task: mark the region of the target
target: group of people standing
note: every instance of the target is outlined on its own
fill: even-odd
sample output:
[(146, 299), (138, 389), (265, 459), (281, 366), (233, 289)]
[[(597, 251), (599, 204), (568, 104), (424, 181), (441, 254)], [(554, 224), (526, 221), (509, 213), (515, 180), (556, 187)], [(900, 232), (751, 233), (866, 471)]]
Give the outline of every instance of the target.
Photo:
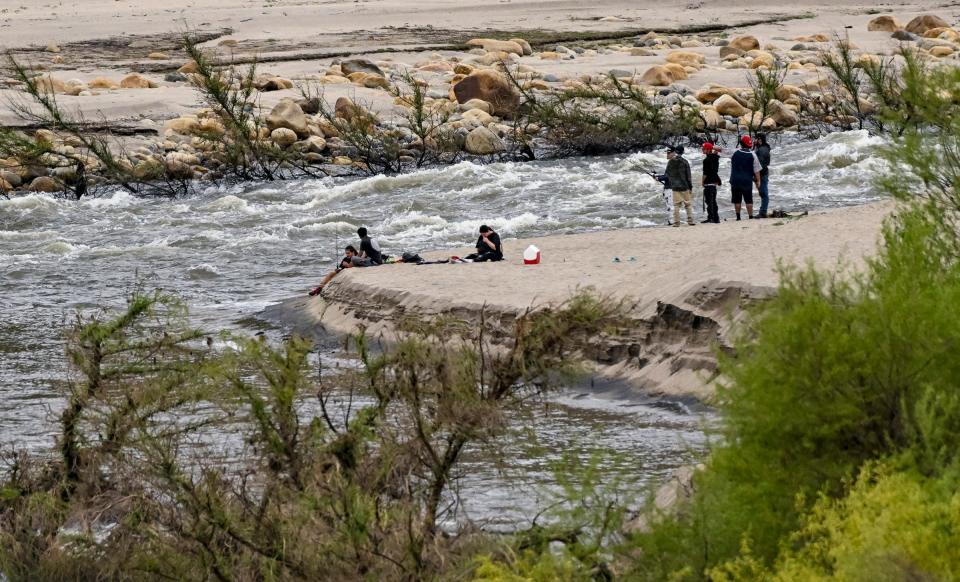
[[(771, 149), (764, 134), (757, 134), (756, 140), (747, 135), (739, 137), (738, 148), (731, 157), (730, 189), (737, 220), (741, 220), (742, 205), (746, 205), (748, 219), (767, 217), (769, 198), (769, 169), (771, 158)], [(667, 162), (665, 173), (653, 176), (664, 185), (664, 196), (668, 210), (668, 223), (675, 227), (680, 227), (680, 209), (684, 206), (688, 225), (694, 225), (692, 202), (693, 180), (689, 162), (683, 157), (684, 146), (678, 146), (667, 149)], [(723, 184), (718, 172), (722, 147), (706, 141), (702, 147), (704, 155), (701, 183), (706, 217), (701, 223), (720, 223), (717, 200), (718, 188)], [(753, 209), (754, 203), (753, 190), (755, 186), (760, 198), (759, 212), (754, 216)]]

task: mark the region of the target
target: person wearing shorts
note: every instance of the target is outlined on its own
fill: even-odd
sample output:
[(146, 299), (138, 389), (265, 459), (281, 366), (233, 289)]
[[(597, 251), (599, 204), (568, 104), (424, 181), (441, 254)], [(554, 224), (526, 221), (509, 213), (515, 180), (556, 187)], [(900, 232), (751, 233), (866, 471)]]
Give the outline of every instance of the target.
[(753, 188), (755, 184), (759, 189), (761, 165), (755, 153), (751, 151), (753, 140), (749, 135), (743, 135), (739, 141), (740, 148), (731, 156), (731, 171), (730, 180), (732, 199), (736, 214), (736, 220), (741, 220), (741, 206), (746, 203), (748, 218), (753, 219)]

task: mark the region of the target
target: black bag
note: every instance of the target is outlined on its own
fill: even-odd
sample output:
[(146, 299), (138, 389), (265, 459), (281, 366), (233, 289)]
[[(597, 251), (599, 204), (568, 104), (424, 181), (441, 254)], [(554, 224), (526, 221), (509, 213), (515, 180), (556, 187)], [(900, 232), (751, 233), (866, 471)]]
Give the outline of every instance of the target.
[(424, 260), (416, 253), (408, 252), (404, 252), (401, 257), (401, 262), (406, 263), (419, 263)]

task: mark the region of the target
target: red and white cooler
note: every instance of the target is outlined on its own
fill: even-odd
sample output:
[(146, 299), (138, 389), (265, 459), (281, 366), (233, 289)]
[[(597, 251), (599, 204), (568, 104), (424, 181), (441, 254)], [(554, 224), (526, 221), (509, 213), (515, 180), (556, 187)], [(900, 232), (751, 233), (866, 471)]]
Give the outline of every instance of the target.
[(524, 264), (528, 265), (539, 264), (541, 259), (541, 252), (539, 248), (533, 245), (529, 245), (523, 254)]

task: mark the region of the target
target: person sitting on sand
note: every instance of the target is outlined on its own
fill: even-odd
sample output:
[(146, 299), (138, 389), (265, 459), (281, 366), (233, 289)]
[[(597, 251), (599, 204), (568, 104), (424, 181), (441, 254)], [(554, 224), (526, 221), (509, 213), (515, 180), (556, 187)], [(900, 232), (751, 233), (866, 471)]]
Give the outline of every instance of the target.
[(369, 259), (364, 259), (360, 257), (356, 248), (349, 244), (345, 249), (345, 256), (339, 262), (335, 270), (326, 275), (319, 285), (309, 293), (310, 297), (320, 294), (326, 285), (343, 270), (348, 268), (369, 266)]
[(371, 266), (384, 264), (379, 244), (368, 235), (368, 231), (365, 227), (361, 227), (356, 231), (361, 240), (360, 247), (360, 253), (354, 262), (360, 262), (369, 263), (364, 265), (357, 264), (354, 266)]
[(755, 153), (751, 151), (753, 140), (749, 135), (744, 135), (739, 139), (740, 147), (731, 158), (731, 168), (730, 183), (733, 203), (735, 207), (737, 221), (741, 220), (741, 203), (746, 203), (748, 218), (753, 219), (753, 185), (760, 186), (760, 180), (761, 164)]
[(503, 260), (503, 255), (502, 244), (499, 236), (493, 229), (486, 225), (482, 225), (479, 229), (480, 235), (476, 244), (477, 253), (469, 255), (465, 258), (475, 262), (498, 261)]

